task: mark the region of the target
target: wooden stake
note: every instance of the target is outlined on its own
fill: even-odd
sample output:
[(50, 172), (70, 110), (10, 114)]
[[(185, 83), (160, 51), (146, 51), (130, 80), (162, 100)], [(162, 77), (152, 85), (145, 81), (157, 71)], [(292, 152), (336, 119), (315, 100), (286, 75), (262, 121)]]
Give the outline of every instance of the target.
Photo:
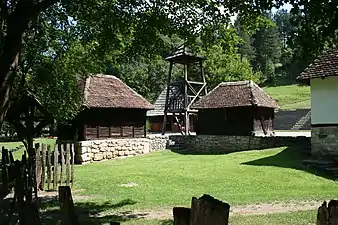
[(230, 205), (226, 203), (220, 201), (216, 199), (209, 195), (203, 195), (202, 197), (198, 199), (194, 197), (192, 198), (191, 217), (191, 225), (228, 225), (230, 208)]
[(190, 225), (191, 209), (189, 208), (178, 207), (174, 207), (173, 209), (174, 225)]
[(42, 149), (41, 147), (42, 152), (41, 161), (42, 174), (41, 183), (41, 190), (44, 190), (45, 182), (46, 166), (46, 144), (42, 144)]
[(60, 147), (59, 143), (58, 145), (57, 143), (54, 147), (54, 169), (53, 186), (53, 190), (56, 190), (57, 189), (58, 179), (58, 154)]
[(51, 162), (51, 147), (49, 144), (47, 147), (47, 158), (46, 162), (47, 172), (47, 189), (50, 190), (51, 180), (51, 165), (52, 167)]
[(59, 189), (59, 199), (61, 215), (61, 224), (64, 225), (77, 225), (79, 224), (77, 216), (75, 212), (75, 209), (72, 197), (71, 190), (69, 186), (60, 186)]

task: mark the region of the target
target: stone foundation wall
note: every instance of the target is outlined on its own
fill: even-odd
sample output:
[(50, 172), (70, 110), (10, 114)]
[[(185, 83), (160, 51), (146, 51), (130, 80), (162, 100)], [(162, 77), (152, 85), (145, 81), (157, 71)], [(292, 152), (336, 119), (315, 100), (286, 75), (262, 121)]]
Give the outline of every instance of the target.
[(323, 157), (338, 156), (338, 127), (331, 126), (329, 127), (312, 127), (311, 132), (311, 152), (312, 156), (321, 158)]
[(208, 135), (186, 136), (180, 136), (170, 136), (170, 141), (172, 144), (168, 147), (176, 152), (190, 154), (223, 154), (235, 152), (239, 151), (254, 150), (286, 146), (293, 145), (297, 145), (301, 147), (300, 149), (308, 152), (310, 148), (310, 138), (306, 137), (267, 137), (245, 136), (228, 136)]
[(75, 157), (76, 163), (80, 164), (89, 162), (106, 160), (120, 158), (124, 158), (144, 154), (158, 150), (166, 149), (168, 137), (151, 137), (147, 138), (118, 139), (93, 140), (91, 141), (82, 141), (78, 143), (76, 152)]

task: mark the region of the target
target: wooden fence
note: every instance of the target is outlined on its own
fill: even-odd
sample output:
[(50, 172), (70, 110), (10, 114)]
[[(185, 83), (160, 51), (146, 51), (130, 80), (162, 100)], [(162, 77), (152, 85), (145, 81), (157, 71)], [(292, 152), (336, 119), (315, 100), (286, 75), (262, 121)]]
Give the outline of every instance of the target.
[(54, 146), (43, 144), (40, 146), (36, 144), (36, 164), (37, 184), (41, 190), (57, 190), (58, 186), (74, 186), (75, 176), (74, 165), (75, 153), (74, 144), (65, 143), (63, 144), (56, 144)]

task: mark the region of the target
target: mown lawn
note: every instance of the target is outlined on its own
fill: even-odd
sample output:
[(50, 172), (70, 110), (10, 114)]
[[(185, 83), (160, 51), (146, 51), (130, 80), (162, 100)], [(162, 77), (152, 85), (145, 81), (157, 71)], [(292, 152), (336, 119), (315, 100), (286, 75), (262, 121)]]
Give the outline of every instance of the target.
[[(22, 142), (0, 142), (0, 150), (4, 147), (9, 150), (16, 149), (14, 148), (21, 147), (20, 150), (14, 152), (13, 155), (15, 159), (21, 159), (23, 152), (25, 148)], [(34, 141), (36, 143), (40, 143), (40, 144), (44, 143), (45, 144), (50, 144), (53, 148), (55, 144), (55, 142), (57, 140), (53, 139), (43, 138), (39, 138)], [(0, 160), (1, 158), (1, 153), (0, 155)]]
[(266, 87), (264, 89), (265, 91), (275, 99), (276, 99), (278, 103), (282, 110), (291, 110), (298, 109), (311, 108), (310, 92), (310, 88), (308, 86), (290, 85), (284, 85), (286, 86)]
[[(80, 194), (88, 196), (100, 203), (108, 201), (115, 204), (128, 201), (122, 208), (127, 209), (154, 209), (177, 206), (190, 206), (191, 196), (200, 196), (207, 193), (232, 205), (279, 201), (316, 199), (320, 200), (338, 196), (338, 186), (336, 182), (300, 169), (300, 154), (294, 148), (280, 148), (267, 150), (242, 152), (225, 155), (182, 155), (166, 151), (157, 152), (152, 154), (121, 160), (115, 160), (79, 166), (76, 169), (76, 189), (81, 190)], [(131, 183), (137, 186), (125, 187), (120, 185)]]

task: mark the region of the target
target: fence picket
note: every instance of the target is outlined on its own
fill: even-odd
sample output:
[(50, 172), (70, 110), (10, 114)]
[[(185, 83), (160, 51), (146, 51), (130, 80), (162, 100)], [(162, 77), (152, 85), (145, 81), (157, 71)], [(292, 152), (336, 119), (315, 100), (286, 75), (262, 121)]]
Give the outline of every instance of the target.
[(53, 189), (54, 191), (57, 190), (58, 178), (58, 155), (60, 147), (60, 145), (55, 145), (54, 148), (54, 169), (53, 167), (54, 171), (53, 184)]
[(66, 149), (67, 145), (68, 144), (63, 144), (62, 146), (61, 144), (60, 157), (61, 170), (60, 173), (60, 186), (62, 186), (63, 179), (63, 175), (65, 168), (64, 150)]
[(46, 144), (42, 144), (41, 151), (42, 151), (41, 154), (41, 166), (42, 170), (41, 175), (41, 190), (44, 190), (45, 182), (46, 178), (45, 180), (46, 168)]
[(73, 188), (75, 177), (74, 165), (75, 159), (75, 146), (77, 145), (73, 144), (71, 146), (71, 184)]
[(50, 190), (51, 178), (51, 145), (48, 145), (47, 148), (47, 157), (46, 162), (47, 178), (47, 189)]
[(70, 156), (71, 144), (69, 144), (68, 146), (67, 144), (66, 153), (66, 185), (69, 186), (70, 184)]

